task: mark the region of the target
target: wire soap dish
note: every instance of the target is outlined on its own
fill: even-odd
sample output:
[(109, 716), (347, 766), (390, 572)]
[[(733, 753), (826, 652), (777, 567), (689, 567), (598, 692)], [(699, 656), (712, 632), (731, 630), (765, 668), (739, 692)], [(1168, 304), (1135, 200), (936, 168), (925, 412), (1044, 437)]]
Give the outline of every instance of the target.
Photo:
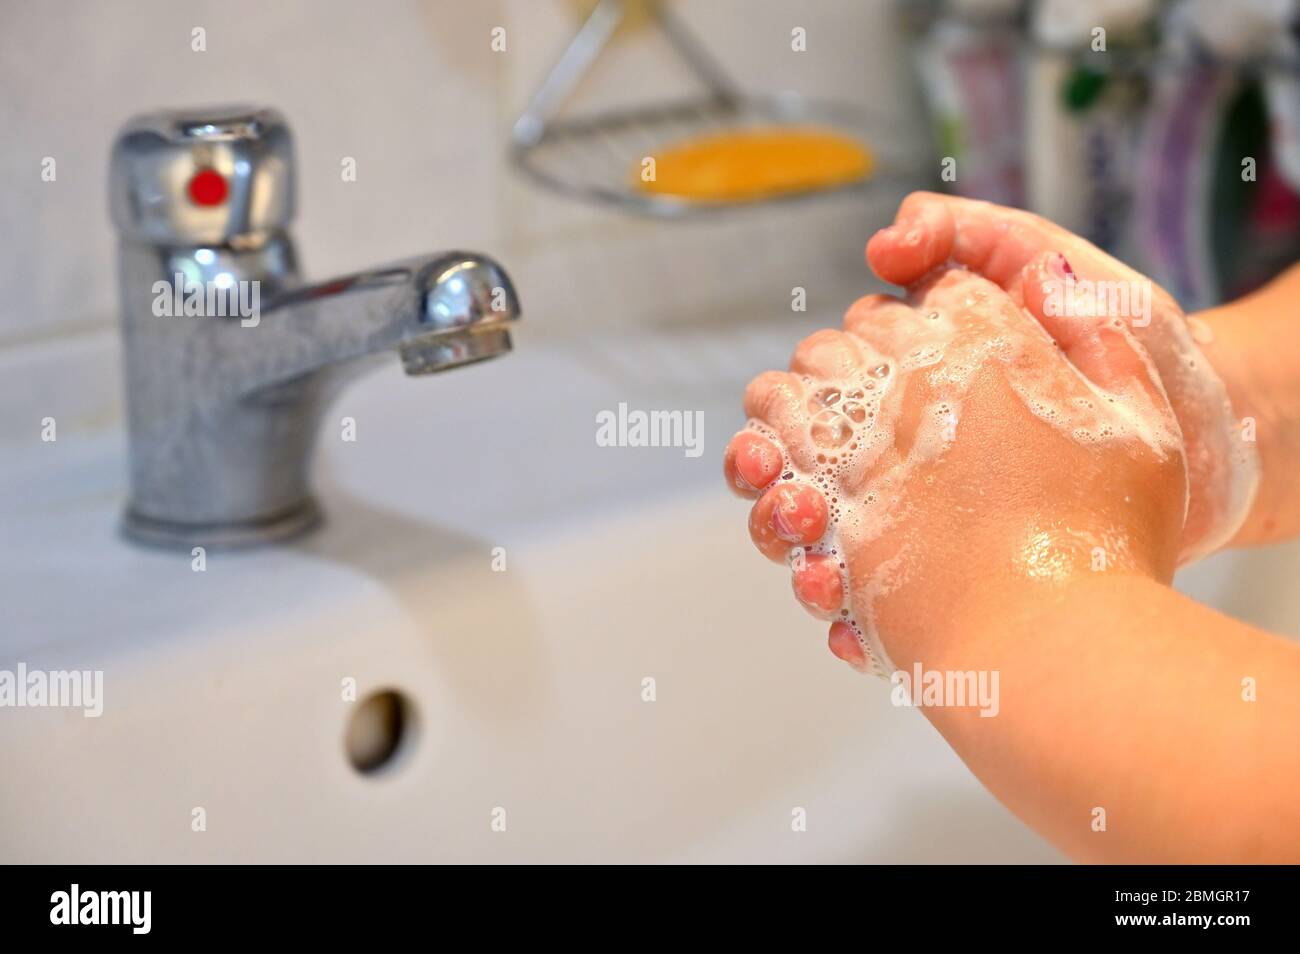
[(750, 131), (812, 127), (865, 144), (869, 115), (844, 103), (817, 102), (789, 92), (753, 96), (740, 91), (684, 25), (657, 0), (652, 0), (644, 7), (651, 21), (664, 33), (673, 49), (706, 88), (698, 97), (572, 118), (558, 118), (559, 111), (610, 41), (627, 14), (626, 0), (600, 0), (517, 120), (511, 133), (510, 160), (536, 183), (560, 194), (614, 206), (626, 211), (667, 218), (715, 212), (764, 203), (794, 201), (862, 188), (902, 174), (902, 164), (885, 158), (876, 143), (872, 144), (873, 167), (855, 179), (739, 198), (702, 199), (639, 189), (632, 174), (643, 159), (671, 147), (713, 136)]

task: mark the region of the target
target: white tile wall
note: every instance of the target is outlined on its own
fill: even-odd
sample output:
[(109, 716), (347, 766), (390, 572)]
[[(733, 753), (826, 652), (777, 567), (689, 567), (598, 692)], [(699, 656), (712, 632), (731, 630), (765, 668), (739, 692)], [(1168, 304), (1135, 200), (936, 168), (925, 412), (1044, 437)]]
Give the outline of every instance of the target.
[[(295, 230), (305, 269), (314, 278), (450, 245), (482, 249), (500, 256), (517, 279), (532, 333), (577, 333), (594, 323), (716, 320), (787, 307), (791, 285), (803, 285), (826, 302), (844, 303), (867, 283), (860, 248), (895, 196), (804, 206), (710, 223), (650, 223), (548, 196), (516, 178), (504, 162), (504, 141), (513, 118), (577, 25), (584, 0), (280, 0), (136, 0), (130, 3), (48, 0), (6, 6), (0, 37), (0, 224), (0, 344), (96, 328), (114, 319), (113, 236), (106, 213), (105, 176), (109, 144), (118, 125), (133, 112), (160, 107), (239, 101), (276, 105), (295, 127), (299, 167), (299, 212)], [(884, 0), (678, 0), (677, 9), (742, 84), (759, 89), (791, 88), (872, 105), (884, 112), (891, 135), (921, 141), (909, 84)], [(656, 35), (642, 29), (621, 37), (578, 95), (577, 109), (682, 91), (692, 86)], [(808, 53), (790, 51), (790, 29), (797, 24), (808, 31)], [(357, 158), (358, 180), (342, 183), (338, 165), (344, 155)], [(507, 27), (508, 52), (490, 50), (490, 30)], [(189, 35), (196, 25), (207, 31), (207, 52), (192, 52)], [(57, 181), (40, 180), (45, 155), (57, 160)]]

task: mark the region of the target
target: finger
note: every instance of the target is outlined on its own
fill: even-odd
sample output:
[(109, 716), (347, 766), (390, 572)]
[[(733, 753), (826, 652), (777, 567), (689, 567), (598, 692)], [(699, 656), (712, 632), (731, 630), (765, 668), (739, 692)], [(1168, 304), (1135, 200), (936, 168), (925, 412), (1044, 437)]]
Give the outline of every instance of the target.
[(822, 554), (808, 554), (794, 564), (792, 575), (792, 586), (797, 599), (813, 615), (826, 620), (836, 618), (843, 604), (843, 588), (839, 559)]
[(872, 349), (870, 353), (864, 348), (863, 362), (870, 367), (895, 355), (908, 339), (913, 337), (920, 326), (919, 313), (910, 305), (898, 297), (880, 294), (864, 296), (849, 307), (843, 323), (847, 332)]
[[(902, 203), (893, 225), (877, 233), (868, 244), (868, 262), (881, 278), (895, 284), (910, 285), (922, 278), (927, 272), (949, 261), (979, 272), (1015, 296), (1020, 294), (1019, 277), (1023, 268), (1045, 252), (1058, 251), (1066, 255), (1082, 276), (1094, 279), (1139, 280), (1141, 275), (1078, 235), (1032, 213), (987, 202), (935, 193), (920, 192), (909, 195)], [(1152, 289), (1159, 307), (1175, 306), (1169, 295), (1157, 286)]]
[(810, 376), (817, 379), (829, 379), (833, 381), (848, 381), (856, 378), (862, 367), (862, 354), (857, 342), (851, 336), (840, 330), (827, 328), (820, 330), (802, 340), (796, 348), (789, 367), (793, 373)]
[(784, 561), (790, 548), (795, 545), (809, 545), (816, 542), (824, 535), (828, 520), (828, 510), (824, 496), (811, 486), (796, 482), (783, 482), (765, 492), (751, 510), (749, 522), (750, 535), (756, 547), (768, 558), (777, 561)]
[(1163, 405), (1167, 400), (1149, 355), (1129, 329), (1127, 316), (1107, 314), (1104, 297), (1087, 292), (1095, 283), (1080, 285), (1068, 260), (1058, 252), (1048, 252), (1039, 256), (1022, 270), (1022, 295), (1025, 309), (1043, 326), (1078, 370), (1097, 386), (1110, 391), (1125, 391), (1132, 385), (1158, 405)]
[(893, 224), (877, 232), (868, 242), (866, 253), (869, 266), (885, 281), (904, 286), (912, 284), (934, 268), (950, 259), (957, 234), (951, 210), (942, 196), (934, 193), (917, 192), (905, 197)]
[(838, 621), (831, 624), (828, 639), (828, 647), (833, 654), (860, 672), (868, 672), (870, 667), (869, 658), (856, 631), (849, 622)]
[(807, 397), (804, 385), (799, 376), (787, 372), (767, 371), (750, 381), (744, 396), (744, 408), (747, 415), (767, 427), (793, 463), (803, 469), (811, 469), (815, 464), (815, 452), (810, 447), (807, 437), (810, 427), (810, 418), (807, 408)]
[(914, 303), (916, 315), (945, 315), (950, 317), (960, 335), (989, 334), (1008, 320), (1029, 323), (1022, 311), (999, 286), (978, 272), (959, 267), (931, 273), (910, 288), (909, 299)]
[(1003, 287), (1034, 257), (1047, 249), (1089, 243), (1044, 219), (1027, 212), (983, 201), (920, 191), (904, 199), (893, 225), (877, 233), (868, 244), (868, 262), (881, 278), (896, 284), (911, 285), (935, 267), (951, 262), (977, 271)]
[(724, 472), (728, 486), (740, 496), (754, 499), (780, 476), (784, 460), (781, 450), (771, 441), (754, 431), (746, 430), (736, 434), (728, 445), (724, 455)]

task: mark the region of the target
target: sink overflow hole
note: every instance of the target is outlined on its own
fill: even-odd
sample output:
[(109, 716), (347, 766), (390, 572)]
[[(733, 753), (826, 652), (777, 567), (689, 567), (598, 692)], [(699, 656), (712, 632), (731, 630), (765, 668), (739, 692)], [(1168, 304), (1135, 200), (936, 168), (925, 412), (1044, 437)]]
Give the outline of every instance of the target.
[(404, 695), (395, 690), (383, 690), (371, 694), (356, 705), (347, 726), (345, 744), (349, 760), (355, 769), (364, 774), (374, 774), (395, 764), (399, 754), (409, 747), (414, 728), (414, 707)]

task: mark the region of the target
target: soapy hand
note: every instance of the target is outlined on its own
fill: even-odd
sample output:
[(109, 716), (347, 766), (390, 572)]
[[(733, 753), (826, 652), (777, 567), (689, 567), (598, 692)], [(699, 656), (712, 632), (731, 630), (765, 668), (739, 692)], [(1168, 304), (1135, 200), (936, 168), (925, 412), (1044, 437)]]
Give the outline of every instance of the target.
[[(1180, 430), (1150, 357), (1124, 323), (1070, 327), (1058, 343), (1002, 287), (960, 267), (930, 272), (904, 299), (878, 295), (862, 299), (847, 312), (843, 331), (824, 329), (799, 344), (788, 373), (766, 372), (748, 385), (744, 404), (751, 423), (727, 447), (724, 472), (732, 489), (757, 500), (749, 517), (752, 540), (768, 558), (791, 561), (796, 596), (814, 615), (831, 620), (831, 652), (858, 668), (882, 670), (914, 661), (930, 639), (950, 629), (969, 593), (994, 581), (1048, 587), (1077, 572), (1095, 570), (1170, 578), (1179, 553), (1187, 501), (1187, 477)], [(1040, 284), (1063, 276), (1057, 256), (1048, 254), (1029, 262), (1025, 278)]]
[[(750, 536), (767, 557), (791, 562), (796, 598), (831, 625), (830, 650), (860, 670), (899, 670), (901, 688), (938, 674), (955, 695), (925, 701), (924, 714), (995, 796), (1076, 859), (1112, 862), (1292, 861), (1300, 854), (1294, 795), (1300, 772), (1293, 735), (1300, 709), (1300, 656), (1292, 643), (1204, 608), (1167, 586), (1176, 565), (1228, 542), (1265, 542), (1300, 534), (1294, 475), (1300, 456), (1300, 398), (1294, 344), (1299, 265), (1259, 293), (1201, 316), (1214, 333), (1214, 369), (1205, 363), (1185, 317), (1161, 290), (1083, 241), (1033, 216), (981, 203), (922, 195), (906, 201), (896, 226), (873, 237), (867, 257), (880, 276), (907, 285), (908, 297), (870, 296), (851, 307), (842, 330), (820, 331), (799, 344), (789, 372), (760, 374), (745, 392), (749, 424), (726, 448), (725, 475), (734, 491), (751, 499)], [(1005, 689), (994, 710), (971, 705), (961, 680), (996, 675)], [(1227, 395), (1261, 427), (1260, 455), (1238, 435)], [(1248, 683), (1280, 687), (1265, 711), (1235, 691)], [(1099, 837), (1095, 806), (1104, 806), (1112, 825)]]
[[(1171, 296), (1153, 282), (1076, 235), (1031, 213), (975, 200), (918, 192), (903, 201), (893, 225), (877, 233), (867, 246), (867, 260), (883, 280), (906, 287), (947, 262), (965, 266), (997, 284), (1042, 323), (1085, 374), (1096, 373), (1112, 360), (1112, 347), (1122, 353), (1128, 347), (1117, 336), (1105, 334), (1106, 323), (1118, 321), (1128, 326), (1150, 355), (1180, 425), (1188, 463), (1190, 496), (1179, 562), (1186, 563), (1228, 544), (1246, 520), (1260, 479), (1258, 455), (1253, 444), (1244, 440), (1224, 385), (1196, 344), (1208, 341), (1208, 330), (1190, 323)], [(1061, 273), (1044, 282), (1040, 262), (1054, 252), (1060, 256)]]

